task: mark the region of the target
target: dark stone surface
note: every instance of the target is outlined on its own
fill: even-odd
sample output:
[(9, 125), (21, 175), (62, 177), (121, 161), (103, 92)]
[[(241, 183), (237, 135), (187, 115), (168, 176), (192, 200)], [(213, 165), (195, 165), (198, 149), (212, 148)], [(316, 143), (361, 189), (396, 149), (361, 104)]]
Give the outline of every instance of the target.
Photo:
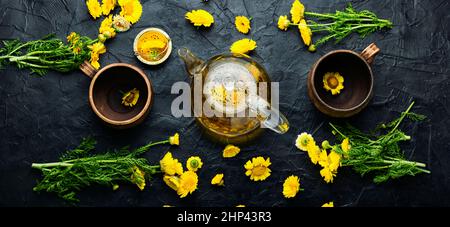
[[(184, 163), (190, 155), (201, 155), (205, 165), (199, 173), (199, 190), (182, 200), (156, 176), (144, 191), (140, 192), (135, 186), (125, 185), (115, 192), (106, 187), (92, 187), (81, 192), (79, 206), (160, 206), (167, 204), (178, 206), (234, 206), (241, 203), (250, 206), (318, 206), (333, 199), (336, 206), (450, 206), (450, 103), (449, 99), (450, 71), (449, 41), (450, 37), (450, 2), (446, 0), (351, 1), (357, 10), (368, 9), (383, 18), (391, 19), (395, 26), (391, 31), (374, 33), (362, 41), (356, 34), (338, 44), (328, 43), (312, 54), (306, 51), (295, 28), (283, 33), (276, 28), (277, 16), (288, 14), (291, 1), (261, 0), (224, 1), (211, 0), (205, 5), (200, 0), (190, 1), (170, 0), (166, 1), (142, 0), (144, 10), (141, 20), (126, 33), (122, 33), (107, 43), (108, 52), (101, 57), (101, 64), (124, 62), (134, 64), (145, 70), (154, 84), (155, 100), (150, 116), (138, 127), (123, 132), (110, 129), (101, 124), (89, 107), (87, 98), (89, 79), (77, 71), (67, 74), (51, 72), (43, 77), (29, 76), (28, 71), (9, 67), (0, 71), (0, 206), (57, 206), (69, 205), (54, 195), (46, 193), (37, 194), (31, 190), (40, 176), (39, 172), (30, 168), (31, 162), (48, 162), (57, 160), (62, 152), (77, 145), (82, 138), (91, 135), (99, 140), (98, 151), (109, 148), (117, 148), (129, 144), (134, 147), (163, 138), (177, 131), (181, 134), (182, 146), (170, 150)], [(131, 46), (135, 36), (140, 30), (151, 26), (161, 27), (171, 35), (175, 49), (186, 45), (203, 59), (227, 51), (232, 41), (249, 36), (257, 41), (259, 47), (251, 55), (267, 69), (273, 81), (279, 81), (281, 90), (280, 110), (286, 114), (292, 126), (287, 134), (280, 136), (268, 131), (252, 145), (245, 146), (236, 158), (224, 160), (221, 156), (222, 145), (212, 143), (202, 135), (193, 118), (177, 119), (171, 116), (170, 103), (176, 96), (170, 94), (171, 85), (177, 81), (189, 81), (183, 65), (174, 52), (164, 65), (151, 68), (140, 63), (133, 55)], [(411, 100), (417, 101), (414, 110), (430, 117), (424, 124), (405, 124), (404, 128), (414, 139), (404, 145), (408, 158), (426, 163), (432, 174), (407, 177), (380, 185), (374, 185), (369, 177), (362, 178), (349, 169), (341, 168), (334, 184), (327, 184), (321, 179), (318, 167), (311, 164), (306, 154), (293, 147), (296, 135), (304, 131), (312, 132), (318, 141), (332, 137), (327, 125), (331, 119), (318, 112), (307, 98), (306, 77), (310, 67), (320, 56), (334, 49), (348, 49), (360, 51), (373, 41), (382, 49), (373, 66), (375, 77), (375, 94), (369, 106), (357, 116), (347, 119), (354, 125), (366, 130), (375, 126), (377, 122), (390, 120), (407, 107)], [(23, 40), (38, 39), (51, 32), (63, 39), (72, 30), (95, 38), (101, 20), (94, 21), (89, 17), (84, 1), (54, 0), (0, 0), (0, 39), (19, 38)], [(243, 164), (252, 157), (260, 155), (272, 158), (272, 176), (263, 182), (252, 182), (244, 174)], [(215, 16), (215, 25), (209, 29), (195, 29), (183, 17), (189, 9), (205, 8)], [(292, 174), (300, 176), (303, 190), (295, 199), (287, 200), (281, 195), (283, 179)], [(349, 1), (304, 1), (308, 11), (328, 12), (344, 8)], [(246, 15), (253, 18), (250, 36), (241, 35), (234, 28), (235, 15)], [(210, 179), (219, 171), (225, 173), (226, 188), (217, 188), (210, 186)], [(159, 147), (144, 155), (153, 163), (157, 162), (169, 147)]]

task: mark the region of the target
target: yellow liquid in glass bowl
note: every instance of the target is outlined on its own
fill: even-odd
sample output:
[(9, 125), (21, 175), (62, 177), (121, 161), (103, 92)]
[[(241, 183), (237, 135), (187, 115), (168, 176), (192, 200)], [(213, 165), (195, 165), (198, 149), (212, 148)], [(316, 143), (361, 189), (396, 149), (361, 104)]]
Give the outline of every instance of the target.
[(139, 56), (148, 61), (158, 61), (162, 59), (166, 55), (168, 48), (168, 44), (170, 40), (163, 34), (157, 31), (147, 31), (139, 37), (137, 44), (137, 52)]

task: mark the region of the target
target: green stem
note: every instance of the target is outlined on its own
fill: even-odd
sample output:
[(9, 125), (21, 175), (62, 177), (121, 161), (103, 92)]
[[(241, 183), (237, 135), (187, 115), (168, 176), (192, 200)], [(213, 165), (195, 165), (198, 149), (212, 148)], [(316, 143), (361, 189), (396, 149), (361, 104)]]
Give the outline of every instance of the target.
[(162, 141), (153, 143), (148, 145), (149, 146), (145, 146), (148, 147), (155, 146), (156, 145), (165, 144), (170, 142), (168, 138), (167, 140)]
[(329, 124), (333, 129), (334, 130), (338, 133), (344, 138), (347, 138), (344, 134), (339, 131), (332, 123), (329, 123)]
[(39, 169), (47, 168), (52, 167), (68, 167), (73, 166), (73, 164), (64, 162), (54, 162), (52, 163), (34, 163), (32, 164), (32, 168)]
[(0, 56), (0, 59), (12, 58), (16, 56), (6, 55), (4, 56)]
[(312, 27), (320, 27), (332, 25), (337, 23), (335, 22), (332, 23), (318, 24), (319, 23), (315, 24), (310, 24), (307, 26)]
[[(393, 160), (392, 161), (390, 160), (383, 160), (383, 162), (389, 164), (402, 163), (409, 164), (419, 167), (425, 168), (427, 166), (423, 163), (410, 161), (399, 159), (393, 158), (389, 158)], [(428, 169), (427, 172), (429, 172)]]
[(31, 63), (20, 61), (21, 64), (32, 67), (37, 68), (44, 69), (48, 69), (51, 67), (47, 66), (39, 65)]
[(321, 29), (311, 30), (312, 33), (324, 31), (328, 31), (330, 29), (326, 28), (325, 29)]
[(17, 51), (18, 50), (19, 50), (29, 45), (30, 45), (36, 41), (30, 41), (32, 42), (28, 42), (21, 45), (9, 53), (10, 55)]
[(413, 106), (414, 105), (414, 101), (413, 101), (405, 112), (403, 112), (399, 120), (395, 126), (389, 133), (390, 134), (394, 132), (399, 126), (401, 122), (402, 122), (405, 117), (409, 112)]
[(324, 14), (312, 12), (304, 12), (304, 15), (316, 17), (325, 18), (329, 18), (336, 19), (337, 17), (330, 14)]

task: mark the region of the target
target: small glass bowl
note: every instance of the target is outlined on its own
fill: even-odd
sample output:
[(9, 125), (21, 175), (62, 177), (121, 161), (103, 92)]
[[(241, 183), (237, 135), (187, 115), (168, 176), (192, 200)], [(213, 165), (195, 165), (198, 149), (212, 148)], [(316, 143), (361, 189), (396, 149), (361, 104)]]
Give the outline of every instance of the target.
[[(152, 27), (143, 30), (135, 37), (133, 45), (133, 49), (136, 56), (142, 63), (149, 65), (158, 65), (162, 63), (166, 60), (167, 60), (171, 53), (172, 49), (172, 41), (169, 35), (163, 30), (158, 28)], [(143, 35), (148, 32), (153, 32), (157, 32), (161, 34), (166, 37), (168, 41), (167, 45), (167, 49), (164, 56), (160, 59), (157, 61), (150, 61), (145, 59), (141, 56), (139, 55), (138, 48), (138, 44), (139, 38)]]

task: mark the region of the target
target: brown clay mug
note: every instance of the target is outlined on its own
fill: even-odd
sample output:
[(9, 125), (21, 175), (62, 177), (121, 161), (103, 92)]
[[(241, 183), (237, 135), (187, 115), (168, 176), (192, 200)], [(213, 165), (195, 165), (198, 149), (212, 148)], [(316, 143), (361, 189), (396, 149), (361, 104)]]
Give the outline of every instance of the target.
[[(92, 109), (97, 116), (106, 124), (114, 128), (123, 129), (135, 126), (142, 122), (148, 114), (153, 100), (153, 95), (152, 84), (143, 71), (135, 66), (124, 63), (116, 63), (108, 65), (97, 71), (89, 62), (85, 62), (79, 67), (91, 80), (89, 91), (89, 102)], [(122, 98), (123, 94), (133, 89), (134, 88), (139, 89), (139, 98), (137, 102), (133, 107), (129, 107), (122, 104)]]
[[(320, 58), (313, 66), (308, 75), (308, 79), (307, 83), (308, 89), (308, 94), (311, 100), (318, 110), (327, 115), (333, 117), (343, 118), (352, 116), (358, 113), (366, 107), (373, 95), (373, 87), (374, 77), (371, 69), (371, 65), (376, 55), (380, 50), (373, 42), (360, 53), (349, 50), (338, 50), (332, 51)], [(337, 95), (333, 95), (328, 91), (323, 88), (323, 76), (328, 72), (339, 72), (344, 78), (344, 89)]]

